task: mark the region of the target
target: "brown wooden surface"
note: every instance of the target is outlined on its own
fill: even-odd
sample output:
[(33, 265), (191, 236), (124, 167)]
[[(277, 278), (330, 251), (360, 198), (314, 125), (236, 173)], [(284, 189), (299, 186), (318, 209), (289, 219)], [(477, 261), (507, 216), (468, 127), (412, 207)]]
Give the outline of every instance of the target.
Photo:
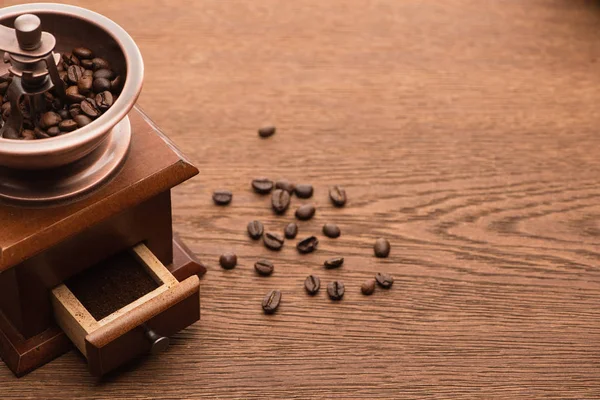
[[(600, 184), (600, 62), (600, 8), (595, 1), (567, 0), (490, 1), (468, 0), (326, 0), (82, 1), (74, 3), (106, 14), (125, 27), (139, 44), (146, 60), (146, 84), (139, 103), (200, 168), (201, 175), (173, 191), (175, 229), (210, 269), (201, 281), (202, 321), (174, 337), (169, 352), (123, 369), (99, 382), (88, 375), (83, 357), (73, 351), (18, 381), (7, 368), (0, 368), (2, 398), (223, 398), (600, 398)], [(258, 217), (271, 229), (281, 229), (293, 216), (273, 217), (267, 199), (249, 192), (249, 179), (262, 175), (313, 183), (318, 212), (314, 220), (300, 224), (300, 236), (318, 232), (324, 221), (338, 222), (344, 232), (338, 240), (323, 239), (318, 253), (300, 257), (289, 241), (281, 253), (271, 253), (245, 236), (246, 222)], [(323, 292), (310, 299), (301, 287), (308, 273), (319, 273), (323, 283), (342, 278), (348, 290), (342, 303), (331, 303)], [(366, 298), (359, 294), (359, 284), (379, 270), (394, 273), (395, 287)], [(263, 316), (259, 302), (272, 287), (283, 291), (283, 303), (277, 315)], [(351, 200), (345, 209), (332, 209), (325, 190), (330, 184), (344, 184)], [(372, 258), (371, 244), (378, 235), (388, 237), (394, 246), (389, 260)], [(270, 278), (257, 277), (251, 268), (256, 258), (266, 255), (276, 263), (276, 273)], [(213, 206), (209, 194), (218, 187), (232, 188), (236, 197), (227, 209)], [(240, 259), (237, 269), (225, 272), (216, 265), (219, 253), (235, 249)], [(346, 265), (337, 271), (323, 271), (321, 260), (336, 253), (346, 256)], [(266, 121), (277, 124), (279, 132), (269, 140), (259, 140), (254, 130)]]

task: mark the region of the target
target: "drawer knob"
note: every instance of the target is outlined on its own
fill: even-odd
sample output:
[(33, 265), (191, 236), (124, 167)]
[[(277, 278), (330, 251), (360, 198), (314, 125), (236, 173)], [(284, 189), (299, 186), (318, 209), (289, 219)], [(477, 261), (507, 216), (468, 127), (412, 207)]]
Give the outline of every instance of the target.
[(164, 351), (168, 348), (170, 341), (168, 337), (162, 336), (158, 334), (153, 330), (145, 324), (141, 326), (144, 328), (146, 338), (150, 341), (151, 345), (150, 351), (153, 355)]

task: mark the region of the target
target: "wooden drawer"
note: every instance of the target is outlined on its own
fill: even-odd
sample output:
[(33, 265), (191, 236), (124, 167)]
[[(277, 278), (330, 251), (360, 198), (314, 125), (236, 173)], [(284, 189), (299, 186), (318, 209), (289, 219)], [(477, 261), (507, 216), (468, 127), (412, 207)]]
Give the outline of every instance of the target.
[[(161, 350), (168, 345), (168, 337), (200, 319), (199, 282), (198, 276), (192, 276), (179, 283), (143, 243), (130, 250), (129, 255), (125, 255), (126, 262), (138, 263), (156, 284), (156, 288), (109, 314), (97, 320), (92, 314), (99, 316), (98, 311), (87, 309), (74, 292), (89, 294), (76, 290), (71, 290), (69, 282), (64, 283), (52, 290), (51, 295), (55, 318), (58, 324), (87, 359), (90, 372), (94, 375), (101, 375), (142, 354)], [(102, 285), (104, 269), (98, 269), (99, 274), (89, 281)], [(98, 291), (105, 289), (100, 286)]]

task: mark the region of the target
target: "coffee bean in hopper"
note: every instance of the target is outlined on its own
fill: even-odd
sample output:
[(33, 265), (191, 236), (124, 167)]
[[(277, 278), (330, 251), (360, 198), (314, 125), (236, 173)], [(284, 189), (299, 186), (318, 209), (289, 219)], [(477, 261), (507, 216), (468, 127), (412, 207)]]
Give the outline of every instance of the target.
[(340, 281), (334, 281), (330, 283), (329, 282), (327, 289), (328, 294), (331, 299), (334, 300), (341, 300), (343, 297), (345, 292), (345, 288), (344, 284)]
[(255, 263), (254, 267), (257, 273), (263, 276), (268, 276), (272, 274), (274, 270), (274, 265), (271, 261), (264, 259), (260, 259)]
[(229, 270), (234, 268), (237, 264), (237, 257), (234, 253), (230, 252), (229, 252), (222, 254), (219, 259), (219, 262), (221, 266), (225, 269)]
[(311, 204), (306, 204), (301, 206), (296, 210), (295, 215), (297, 219), (302, 220), (307, 220), (311, 219), (314, 215), (316, 210), (315, 207)]
[(369, 279), (364, 282), (361, 286), (361, 292), (365, 295), (370, 295), (374, 292), (376, 283), (374, 279)]
[(287, 191), (279, 189), (275, 189), (277, 190), (273, 191), (271, 200), (273, 209), (276, 213), (281, 214), (285, 212), (289, 206), (290, 202), (290, 195)]
[(304, 284), (304, 286), (309, 295), (314, 295), (319, 291), (320, 287), (320, 279), (318, 276), (314, 275), (310, 275), (305, 279)]
[(259, 221), (255, 220), (250, 222), (249, 222), (247, 226), (247, 230), (250, 237), (254, 240), (258, 240), (263, 235), (264, 229), (263, 224)]
[(271, 290), (264, 298), (262, 302), (262, 308), (266, 314), (271, 314), (275, 312), (278, 308), (280, 304), (281, 300), (281, 292), (278, 290)]
[(394, 280), (392, 276), (390, 274), (384, 273), (377, 273), (375, 279), (377, 282), (377, 284), (383, 288), (389, 289), (393, 284)]
[(304, 239), (297, 243), (297, 250), (301, 253), (303, 254), (310, 253), (316, 250), (319, 242), (318, 240), (315, 236), (311, 236)]
[(295, 190), (295, 184), (291, 182), (286, 179), (280, 179), (282, 180), (278, 180), (275, 184), (275, 188), (284, 190), (291, 194), (293, 194)]
[(274, 186), (272, 181), (266, 178), (257, 178), (253, 180), (251, 184), (255, 192), (261, 194), (267, 194), (271, 192)]
[(339, 227), (335, 224), (329, 223), (324, 224), (324, 225), (322, 230), (325, 235), (330, 238), (337, 238), (341, 235), (341, 231)]
[(385, 258), (389, 255), (391, 248), (390, 242), (386, 239), (382, 238), (378, 238), (375, 243), (374, 246), (374, 250), (375, 256), (381, 258)]
[(259, 136), (263, 138), (266, 138), (271, 136), (275, 134), (276, 132), (276, 127), (274, 126), (263, 126), (265, 127), (261, 127), (258, 131)]
[(285, 237), (289, 239), (294, 239), (297, 235), (298, 231), (298, 227), (297, 224), (293, 223), (290, 223), (285, 227), (284, 232)]
[(218, 190), (213, 192), (213, 196), (212, 197), (215, 204), (220, 205), (226, 205), (230, 203), (232, 199), (232, 192), (231, 192), (227, 190)]
[(302, 198), (308, 198), (312, 197), (313, 193), (313, 186), (309, 184), (297, 184), (295, 188), (295, 193), (297, 197)]
[(73, 54), (79, 58), (80, 60), (87, 59), (91, 59), (93, 58), (93, 54), (92, 50), (89, 49), (84, 47), (78, 47), (74, 49), (73, 50)]
[(339, 267), (343, 265), (344, 261), (344, 257), (335, 257), (329, 259), (324, 262), (324, 266), (328, 269), (334, 269)]
[(266, 232), (263, 238), (264, 245), (268, 248), (272, 250), (279, 250), (283, 247), (284, 243), (284, 238), (280, 234), (272, 232)]
[(343, 207), (346, 203), (347, 199), (345, 190), (340, 186), (333, 186), (335, 187), (330, 188), (329, 193), (330, 198), (333, 204), (338, 207)]

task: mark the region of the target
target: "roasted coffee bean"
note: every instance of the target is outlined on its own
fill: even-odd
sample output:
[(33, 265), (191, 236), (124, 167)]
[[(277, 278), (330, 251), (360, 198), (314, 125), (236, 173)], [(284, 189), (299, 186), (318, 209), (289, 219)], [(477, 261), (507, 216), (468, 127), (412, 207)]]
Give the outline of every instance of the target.
[(36, 137), (35, 136), (34, 131), (29, 129), (26, 129), (22, 131), (22, 134), (23, 140), (35, 140)]
[(67, 73), (66, 71), (60, 71), (59, 74), (60, 79), (64, 82), (63, 83), (67, 85), (68, 84), (68, 80)]
[(251, 183), (252, 187), (256, 193), (263, 194), (267, 194), (271, 192), (273, 188), (273, 182), (267, 178), (255, 178)]
[(34, 130), (34, 134), (36, 138), (41, 139), (49, 138), (50, 136), (45, 132), (39, 128), (36, 127)]
[(289, 223), (285, 228), (284, 230), (284, 234), (286, 238), (290, 239), (294, 239), (297, 235), (298, 231), (298, 227), (297, 224), (293, 223)]
[(304, 286), (309, 295), (314, 295), (319, 291), (320, 287), (320, 280), (318, 276), (314, 275), (310, 275), (305, 279), (304, 284)]
[(54, 137), (59, 135), (62, 133), (59, 127), (58, 126), (54, 126), (47, 129), (46, 132), (49, 136)]
[(83, 76), (88, 76), (92, 77), (93, 80), (93, 70), (91, 69), (86, 69), (83, 74)]
[(64, 61), (62, 61), (62, 58), (57, 65), (57, 70), (58, 72), (65, 71), (66, 69)]
[(102, 78), (106, 79), (111, 80), (115, 78), (115, 75), (113, 71), (109, 69), (99, 69), (94, 72), (93, 77), (95, 79)]
[(81, 66), (77, 65), (70, 65), (67, 71), (67, 77), (69, 82), (74, 85), (77, 85), (79, 80), (83, 77), (84, 70)]
[(94, 119), (101, 115), (101, 112), (96, 105), (95, 100), (87, 98), (85, 100), (81, 102), (81, 110), (84, 114), (93, 119)]
[(81, 114), (80, 115), (76, 115), (73, 119), (77, 124), (79, 128), (81, 128), (91, 123), (92, 121), (88, 116)]
[(59, 127), (61, 131), (66, 132), (71, 132), (78, 128), (78, 126), (76, 122), (72, 119), (67, 119), (60, 122), (58, 127)]
[(58, 111), (57, 112), (61, 118), (61, 119), (65, 120), (66, 119), (70, 119), (71, 117), (68, 110), (64, 109), (62, 109)]
[(98, 78), (93, 80), (93, 90), (97, 93), (103, 92), (105, 91), (109, 91), (111, 87), (111, 84), (109, 80), (104, 78)]
[(315, 251), (318, 245), (318, 238), (314, 236), (310, 236), (310, 237), (304, 239), (297, 243), (297, 249), (299, 252), (304, 254), (309, 253)]
[(324, 266), (328, 269), (334, 269), (339, 267), (343, 265), (344, 261), (344, 257), (335, 257), (329, 259), (324, 262)]
[(295, 189), (295, 184), (285, 179), (281, 179), (276, 182), (275, 187), (277, 189), (285, 190), (286, 191), (291, 194), (293, 194)]
[(93, 68), (93, 64), (92, 60), (88, 59), (85, 59), (80, 61), (81, 66), (87, 70), (92, 70)]
[(76, 86), (71, 86), (66, 89), (66, 94), (67, 100), (74, 103), (78, 103), (84, 100), (85, 100), (85, 96), (79, 93), (78, 87)]
[(109, 91), (105, 91), (101, 93), (100, 93), (95, 96), (95, 101), (97, 106), (100, 110), (105, 111), (109, 109), (113, 104), (113, 96), (111, 92)]
[(93, 68), (93, 70), (96, 71), (102, 69), (108, 69), (110, 68), (110, 64), (105, 59), (96, 57), (98, 58), (92, 58)]
[(275, 312), (279, 306), (281, 301), (281, 292), (278, 290), (271, 290), (265, 297), (262, 302), (262, 308), (266, 314), (271, 314)]
[(378, 238), (375, 243), (374, 246), (374, 250), (375, 256), (380, 258), (384, 258), (388, 257), (389, 254), (391, 249), (390, 242), (387, 240), (383, 238)]
[(61, 119), (60, 115), (54, 112), (50, 111), (43, 114), (42, 115), (40, 119), (40, 125), (42, 129), (47, 129), (60, 123), (62, 119)]
[(361, 288), (361, 292), (365, 295), (370, 295), (374, 292), (375, 288), (375, 280), (373, 279), (369, 279), (362, 283)]
[(261, 238), (262, 236), (264, 231), (264, 227), (262, 223), (259, 221), (255, 220), (250, 222), (249, 222), (247, 226), (247, 230), (249, 235), (253, 240), (257, 240)]
[(65, 53), (62, 55), (62, 59), (64, 63), (68, 66), (75, 65), (80, 65), (80, 61), (79, 60), (76, 56), (71, 53)]
[(230, 203), (232, 199), (232, 192), (227, 190), (217, 190), (213, 192), (213, 197), (212, 195), (213, 200), (216, 205), (226, 205)]
[(276, 189), (272, 194), (271, 203), (272, 201), (272, 207), (275, 212), (280, 214), (285, 212), (289, 206), (290, 202), (290, 194), (286, 191), (280, 189)]
[(377, 273), (375, 277), (377, 284), (383, 288), (389, 289), (393, 284), (394, 280), (392, 276), (386, 273)]
[(347, 200), (346, 193), (344, 189), (340, 186), (335, 186), (329, 189), (329, 196), (333, 204), (338, 207), (341, 207), (345, 205)]
[(78, 47), (74, 49), (73, 50), (73, 54), (77, 56), (80, 59), (91, 59), (93, 58), (93, 54), (92, 50), (89, 49), (84, 47)]
[(284, 241), (284, 240), (283, 236), (277, 233), (271, 232), (267, 232), (266, 234), (265, 232), (263, 239), (264, 245), (268, 248), (272, 250), (279, 250), (283, 247)]
[(325, 223), (322, 230), (325, 235), (330, 238), (337, 238), (341, 235), (341, 231), (339, 227), (335, 224), (331, 223)]
[(69, 115), (73, 118), (76, 116), (81, 114), (81, 108), (79, 103), (75, 103), (77, 104), (72, 104), (69, 108)]
[(254, 267), (257, 273), (263, 276), (268, 276), (272, 274), (274, 270), (274, 266), (272, 262), (268, 260), (264, 259), (259, 259), (254, 265)]
[(115, 93), (118, 93), (122, 89), (123, 83), (121, 76), (117, 76), (116, 78), (111, 81), (111, 91)]
[(296, 210), (295, 215), (297, 219), (302, 220), (308, 220), (312, 218), (314, 216), (315, 212), (315, 207), (311, 204), (306, 204), (301, 206)]
[(276, 130), (276, 127), (274, 126), (267, 126), (260, 128), (258, 131), (258, 133), (261, 137), (266, 138), (271, 136), (275, 134)]
[(83, 75), (79, 80), (77, 84), (77, 86), (79, 93), (84, 94), (85, 94), (89, 93), (92, 89), (93, 82), (93, 78), (91, 76), (87, 76)]
[(331, 299), (334, 300), (341, 300), (343, 297), (345, 292), (345, 288), (344, 284), (340, 281), (334, 281), (330, 283), (329, 282), (327, 289), (328, 294)]
[(219, 259), (219, 262), (222, 268), (229, 270), (234, 268), (237, 264), (237, 257), (234, 253), (230, 252), (229, 252), (222, 254)]
[(313, 193), (313, 186), (309, 184), (297, 184), (295, 188), (295, 193), (297, 197), (302, 198), (308, 198), (312, 197)]

